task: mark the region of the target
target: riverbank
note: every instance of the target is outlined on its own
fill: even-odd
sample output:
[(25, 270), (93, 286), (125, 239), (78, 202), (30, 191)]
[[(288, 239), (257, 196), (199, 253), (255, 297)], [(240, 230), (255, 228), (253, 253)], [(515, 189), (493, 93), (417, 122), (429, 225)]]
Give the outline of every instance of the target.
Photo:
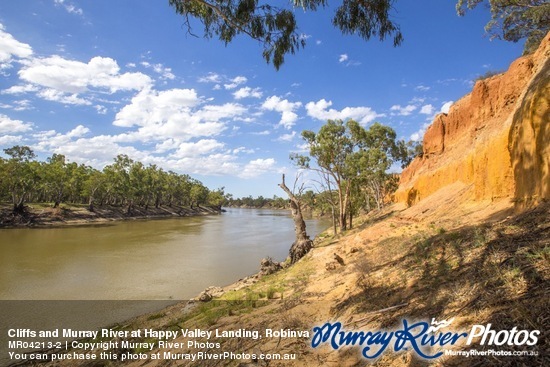
[[(126, 353), (147, 355), (146, 359), (109, 362), (114, 365), (149, 366), (169, 365), (204, 366), (228, 365), (235, 366), (349, 366), (365, 364), (358, 347), (346, 347), (337, 351), (324, 344), (316, 350), (310, 346), (313, 327), (340, 320), (347, 330), (381, 330), (399, 326), (402, 320), (454, 320), (448, 330), (467, 331), (475, 324), (491, 324), (493, 330), (541, 330), (538, 344), (529, 348), (515, 347), (515, 350), (535, 351), (539, 355), (520, 358), (499, 358), (446, 356), (432, 362), (434, 366), (468, 366), (472, 365), (513, 366), (522, 361), (527, 365), (544, 365), (550, 351), (546, 340), (549, 320), (543, 316), (547, 313), (550, 272), (548, 261), (550, 219), (550, 203), (516, 215), (510, 201), (486, 202), (464, 206), (451, 205), (453, 199), (443, 194), (436, 198), (441, 205), (419, 204), (409, 209), (395, 204), (382, 212), (359, 219), (355, 229), (340, 235), (325, 233), (318, 238), (312, 251), (297, 263), (271, 275), (247, 277), (225, 288), (210, 288), (208, 296), (174, 305), (160, 311), (135, 318), (112, 328), (120, 331), (151, 330), (180, 332), (169, 342), (161, 344), (157, 338), (132, 337), (132, 349), (113, 348), (112, 352), (120, 357)], [(262, 360), (249, 358), (218, 360), (194, 360), (160, 361), (151, 356), (160, 353), (161, 357), (191, 355), (198, 353), (265, 353), (297, 356), (295, 361)], [(413, 350), (399, 353), (385, 353), (375, 362), (380, 366), (412, 366), (421, 365)], [(261, 337), (223, 337), (223, 331), (243, 330), (251, 335), (258, 332)], [(200, 330), (205, 332), (199, 335), (182, 335), (183, 330)], [(141, 343), (152, 343), (151, 350), (144, 350)], [(490, 347), (475, 344), (480, 351)], [(460, 344), (459, 349), (473, 347)], [(61, 362), (54, 365), (72, 365)]]
[(0, 228), (27, 227), (52, 227), (72, 225), (101, 224), (116, 221), (133, 220), (156, 219), (175, 217), (186, 217), (204, 215), (220, 214), (222, 210), (209, 206), (191, 207), (178, 206), (174, 205), (170, 206), (150, 207), (147, 208), (135, 206), (129, 214), (126, 207), (105, 205), (95, 207), (93, 212), (88, 210), (88, 205), (73, 205), (61, 204), (58, 208), (53, 208), (50, 204), (35, 203), (26, 205), (23, 213), (15, 215), (10, 204), (0, 204)]
[[(195, 366), (266, 366), (267, 362), (249, 359), (205, 360), (166, 360), (165, 355), (190, 355), (194, 353), (257, 352), (298, 356), (292, 361), (271, 361), (268, 366), (331, 366), (358, 365), (366, 363), (356, 348), (349, 347), (336, 351), (325, 345), (316, 349), (311, 348), (311, 337), (281, 336), (280, 330), (311, 333), (313, 328), (335, 320), (342, 322), (348, 330), (380, 330), (398, 326), (402, 319), (454, 320), (450, 330), (466, 330), (475, 324), (491, 324), (494, 330), (548, 330), (548, 319), (543, 317), (547, 309), (550, 272), (548, 261), (550, 219), (550, 204), (545, 204), (516, 216), (510, 202), (502, 201), (463, 206), (421, 204), (407, 209), (394, 205), (379, 213), (358, 219), (356, 228), (341, 235), (326, 233), (319, 236), (312, 251), (296, 264), (270, 275), (247, 277), (229, 286), (209, 288), (207, 296), (184, 302), (108, 327), (121, 332), (147, 330), (180, 332), (177, 336), (161, 345), (158, 338), (149, 336), (101, 339), (119, 344), (109, 352), (119, 357), (117, 361), (109, 361), (108, 365), (156, 366), (173, 364)], [(469, 359), (450, 356), (434, 361), (435, 366), (467, 366), (471, 365), (504, 366), (517, 365), (517, 358), (491, 360), (481, 356)], [(412, 351), (401, 353), (385, 353), (376, 363), (382, 366), (416, 366), (418, 359)], [(538, 356), (525, 357), (526, 365), (543, 365), (549, 351), (544, 331), (537, 345), (528, 349), (538, 352)], [(232, 330), (257, 331), (263, 338), (243, 337), (230, 338), (217, 335)], [(452, 204), (454, 199), (443, 193), (436, 199), (439, 204)], [(120, 360), (121, 355), (147, 355), (146, 360)], [(88, 365), (67, 361), (57, 361), (46, 365)], [(202, 335), (182, 335), (181, 330), (205, 331)], [(277, 336), (266, 336), (267, 329), (278, 332)], [(130, 339), (131, 347), (123, 347), (121, 341)], [(94, 353), (89, 350), (75, 350), (83, 355)], [(143, 349), (144, 343), (152, 343), (151, 350)], [(165, 361), (153, 359), (158, 352)]]

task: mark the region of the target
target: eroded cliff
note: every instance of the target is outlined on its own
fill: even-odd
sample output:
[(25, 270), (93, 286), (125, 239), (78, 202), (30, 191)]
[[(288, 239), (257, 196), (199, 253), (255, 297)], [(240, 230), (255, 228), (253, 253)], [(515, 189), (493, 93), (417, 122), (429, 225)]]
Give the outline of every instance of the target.
[(412, 205), (445, 187), (460, 182), (468, 187), (465, 201), (497, 200), (510, 197), (520, 209), (550, 198), (550, 108), (550, 32), (545, 38), (536, 53), (522, 57), (513, 62), (505, 73), (477, 81), (472, 92), (459, 100), (450, 108), (449, 113), (437, 115), (425, 134), (423, 142), (423, 156), (414, 160), (402, 173), (399, 188), (396, 193), (396, 201)]

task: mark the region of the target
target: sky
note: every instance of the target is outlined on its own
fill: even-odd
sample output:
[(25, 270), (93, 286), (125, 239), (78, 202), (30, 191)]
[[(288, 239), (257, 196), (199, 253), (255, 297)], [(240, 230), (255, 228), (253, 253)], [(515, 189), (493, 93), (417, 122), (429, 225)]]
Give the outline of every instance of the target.
[(396, 1), (393, 16), (405, 36), (402, 46), (394, 48), (391, 40), (366, 42), (356, 36), (343, 35), (330, 24), (334, 7), (310, 13), (295, 8), (301, 35), (308, 45), (294, 55), (288, 55), (279, 71), (262, 59), (262, 45), (242, 35), (226, 46), (220, 40), (203, 38), (201, 24), (192, 21), (194, 37), (188, 34), (183, 20), (166, 1), (104, 0), (6, 0), (0, 2), (0, 149), (26, 144), (43, 160), (55, 153), (65, 155), (68, 161), (86, 164), (101, 170), (119, 154), (126, 154), (132, 159), (194, 177), (213, 190), (222, 187), (235, 197), (286, 195), (277, 186), (283, 172), (293, 181), (297, 171), (289, 159), (290, 153), (307, 153), (301, 134), (303, 130), (317, 131), (329, 119), (354, 119), (367, 128), (375, 122), (391, 126), (402, 140), (419, 140), (437, 113), (447, 112), (453, 102), (470, 92), (476, 78), (488, 71), (504, 71), (514, 59), (521, 55), (523, 45), (492, 39), (484, 33), (484, 26), (490, 18), (489, 10), (482, 6), (458, 18), (453, 0)]

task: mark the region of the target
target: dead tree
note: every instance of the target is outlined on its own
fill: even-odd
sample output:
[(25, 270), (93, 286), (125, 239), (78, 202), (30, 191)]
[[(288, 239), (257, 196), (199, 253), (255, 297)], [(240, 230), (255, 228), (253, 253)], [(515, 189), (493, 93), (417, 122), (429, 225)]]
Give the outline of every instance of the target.
[(296, 262), (308, 253), (312, 249), (313, 242), (307, 234), (305, 222), (303, 218), (299, 199), (292, 192), (285, 184), (285, 176), (283, 173), (282, 178), (282, 183), (277, 185), (286, 192), (289, 197), (292, 215), (294, 222), (296, 239), (289, 251), (290, 258), (292, 264)]

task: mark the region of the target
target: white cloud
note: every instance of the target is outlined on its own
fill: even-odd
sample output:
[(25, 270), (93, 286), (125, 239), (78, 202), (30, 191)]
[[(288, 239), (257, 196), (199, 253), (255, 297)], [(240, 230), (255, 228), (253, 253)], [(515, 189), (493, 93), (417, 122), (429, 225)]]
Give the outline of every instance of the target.
[(155, 147), (155, 153), (164, 153), (171, 150), (177, 149), (180, 143), (177, 139), (168, 138), (160, 143), (157, 143)]
[(70, 138), (74, 138), (83, 136), (90, 132), (90, 131), (88, 128), (81, 125), (79, 125), (76, 127), (68, 132), (66, 136)]
[(21, 111), (34, 109), (31, 104), (31, 101), (29, 100), (18, 100), (20, 101), (15, 101), (14, 111)]
[(400, 105), (394, 105), (389, 109), (392, 111), (396, 111), (396, 114), (402, 116), (407, 116), (417, 109), (417, 107), (413, 105), (408, 105), (404, 107), (403, 107)]
[(448, 113), (450, 108), (453, 104), (455, 102), (451, 101), (447, 101), (445, 102), (444, 102), (440, 110), (441, 113)]
[(114, 157), (120, 154), (126, 154), (133, 159), (148, 163), (146, 160), (149, 155), (138, 150), (132, 146), (121, 146), (118, 142), (123, 139), (119, 136), (102, 135), (94, 136), (89, 138), (83, 137), (89, 130), (79, 125), (74, 129), (65, 134), (54, 131), (47, 131), (33, 135), (39, 142), (32, 146), (42, 152), (63, 154), (72, 161), (77, 163), (81, 163), (101, 168), (106, 165), (112, 163)]
[(431, 88), (427, 86), (421, 85), (419, 85), (414, 88), (417, 91), (429, 91)]
[(242, 105), (235, 103), (226, 103), (222, 105), (206, 105), (200, 110), (194, 113), (193, 117), (201, 120), (202, 121), (216, 121), (226, 119), (230, 119), (240, 117), (248, 111)]
[(230, 80), (230, 83), (226, 84), (224, 84), (224, 88), (228, 90), (233, 89), (237, 87), (242, 84), (246, 83), (247, 82), (247, 78), (243, 76), (238, 76)]
[(219, 74), (211, 72), (206, 75), (207, 76), (201, 77), (197, 80), (202, 83), (221, 83), (222, 79), (222, 78)]
[(15, 136), (13, 135), (4, 135), (0, 136), (0, 145), (7, 146), (19, 144), (22, 140), (24, 138), (20, 135)]
[(268, 130), (263, 130), (265, 131), (256, 132), (252, 132), (249, 134), (253, 135), (257, 135), (264, 136), (269, 135), (272, 133)]
[(174, 138), (184, 142), (196, 137), (218, 135), (227, 128), (224, 120), (236, 118), (246, 113), (246, 109), (239, 104), (231, 103), (220, 105), (205, 105), (201, 107), (202, 102), (193, 89), (174, 89), (163, 91), (157, 91), (149, 89), (145, 89), (132, 98), (131, 103), (122, 108), (115, 117), (114, 125), (122, 127), (138, 127), (138, 130), (128, 134), (128, 138), (141, 141), (162, 140)]
[(62, 92), (58, 91), (54, 89), (44, 89), (37, 94), (39, 97), (49, 101), (52, 101), (64, 104), (75, 105), (90, 105), (93, 104), (89, 101), (78, 97), (78, 94), (66, 94)]
[(87, 63), (77, 61), (67, 60), (57, 55), (46, 58), (37, 59), (27, 62), (23, 68), (18, 72), (21, 79), (29, 83), (52, 89), (64, 93), (69, 93), (74, 94), (86, 92), (91, 88), (106, 89), (113, 93), (122, 90), (140, 90), (150, 85), (152, 81), (150, 77), (141, 73), (129, 73), (119, 74), (120, 69), (116, 61), (110, 58), (98, 57), (94, 57)]
[(255, 88), (253, 89), (249, 87), (243, 87), (233, 93), (233, 96), (237, 99), (241, 99), (250, 97), (253, 98), (261, 98), (263, 94), (260, 88)]
[(234, 154), (243, 153), (248, 154), (252, 154), (256, 151), (254, 149), (250, 149), (245, 147), (239, 147), (234, 149), (233, 148), (232, 153)]
[[(39, 151), (44, 151), (58, 153), (73, 151), (78, 152), (79, 148), (78, 143), (74, 140), (82, 137), (87, 134), (90, 130), (82, 125), (79, 125), (65, 134), (59, 133), (52, 130), (48, 131), (43, 131), (33, 135), (38, 141), (37, 147)], [(115, 158), (112, 150), (106, 152), (111, 158)]]
[(245, 178), (251, 178), (256, 177), (262, 174), (272, 171), (275, 165), (276, 161), (272, 158), (265, 159), (258, 159), (250, 161), (244, 168), (238, 177)]
[(73, 4), (64, 0), (54, 0), (55, 4), (58, 6), (62, 6), (68, 13), (73, 14), (79, 15), (83, 15), (83, 10), (80, 8), (78, 8)]
[(25, 132), (32, 130), (33, 123), (26, 123), (22, 121), (18, 120), (13, 120), (6, 115), (0, 114), (0, 134), (7, 134)]
[(137, 125), (144, 126), (153, 123), (158, 123), (185, 115), (192, 108), (201, 102), (194, 89), (173, 89), (159, 92), (149, 89), (145, 89), (133, 97), (130, 104), (123, 107), (117, 115), (113, 124), (117, 126), (129, 127)]
[(224, 144), (217, 141), (213, 139), (202, 139), (196, 142), (185, 142), (180, 144), (175, 152), (169, 157), (173, 158), (191, 158), (209, 154), (220, 149), (224, 147)]
[(12, 35), (4, 31), (5, 27), (0, 23), (0, 69), (6, 69), (11, 67), (12, 58), (15, 57), (23, 59), (30, 57), (34, 53), (30, 45), (17, 41)]
[(296, 131), (293, 131), (289, 134), (284, 134), (280, 136), (276, 139), (278, 141), (289, 142), (293, 140), (293, 139), (296, 135)]
[(409, 104), (421, 104), (425, 102), (426, 100), (426, 98), (420, 97), (413, 97), (409, 102)]
[(322, 99), (317, 102), (310, 102), (306, 104), (307, 115), (316, 119), (325, 121), (330, 119), (333, 120), (341, 120), (352, 119), (357, 121), (364, 126), (378, 117), (382, 117), (386, 115), (377, 113), (369, 107), (346, 107), (339, 111), (328, 107), (332, 106), (332, 101), (327, 101)]
[(357, 66), (361, 65), (361, 62), (353, 60), (350, 60), (348, 55), (346, 54), (341, 54), (339, 57), (339, 63), (345, 63), (345, 65), (346, 67), (351, 66)]
[(30, 84), (25, 84), (23, 85), (16, 85), (9, 88), (1, 91), (1, 94), (10, 94), (14, 95), (27, 93), (30, 92), (36, 92), (40, 90), (37, 86)]
[(98, 114), (105, 115), (107, 112), (107, 108), (105, 106), (99, 105), (95, 105), (94, 107), (98, 113)]
[(284, 98), (284, 100), (277, 96), (272, 96), (267, 98), (262, 105), (263, 109), (271, 111), (275, 111), (281, 113), (281, 120), (279, 121), (279, 125), (287, 129), (291, 129), (294, 125), (297, 119), (298, 119), (298, 115), (294, 111), (299, 108), (303, 104), (300, 102), (290, 102)]
[(13, 104), (0, 104), (0, 108), (6, 109), (10, 109), (14, 111), (21, 111), (30, 110), (34, 109), (31, 104), (31, 101), (24, 99), (26, 100), (22, 100), (14, 101)]
[(433, 115), (435, 111), (435, 107), (433, 105), (429, 104), (423, 106), (422, 107), (419, 113), (429, 115)]
[(175, 79), (175, 75), (172, 73), (172, 69), (165, 66), (159, 63), (155, 64), (152, 64), (148, 62), (144, 61), (145, 62), (141, 62), (141, 65), (147, 68), (151, 68), (154, 72), (160, 75), (162, 80), (171, 80)]

